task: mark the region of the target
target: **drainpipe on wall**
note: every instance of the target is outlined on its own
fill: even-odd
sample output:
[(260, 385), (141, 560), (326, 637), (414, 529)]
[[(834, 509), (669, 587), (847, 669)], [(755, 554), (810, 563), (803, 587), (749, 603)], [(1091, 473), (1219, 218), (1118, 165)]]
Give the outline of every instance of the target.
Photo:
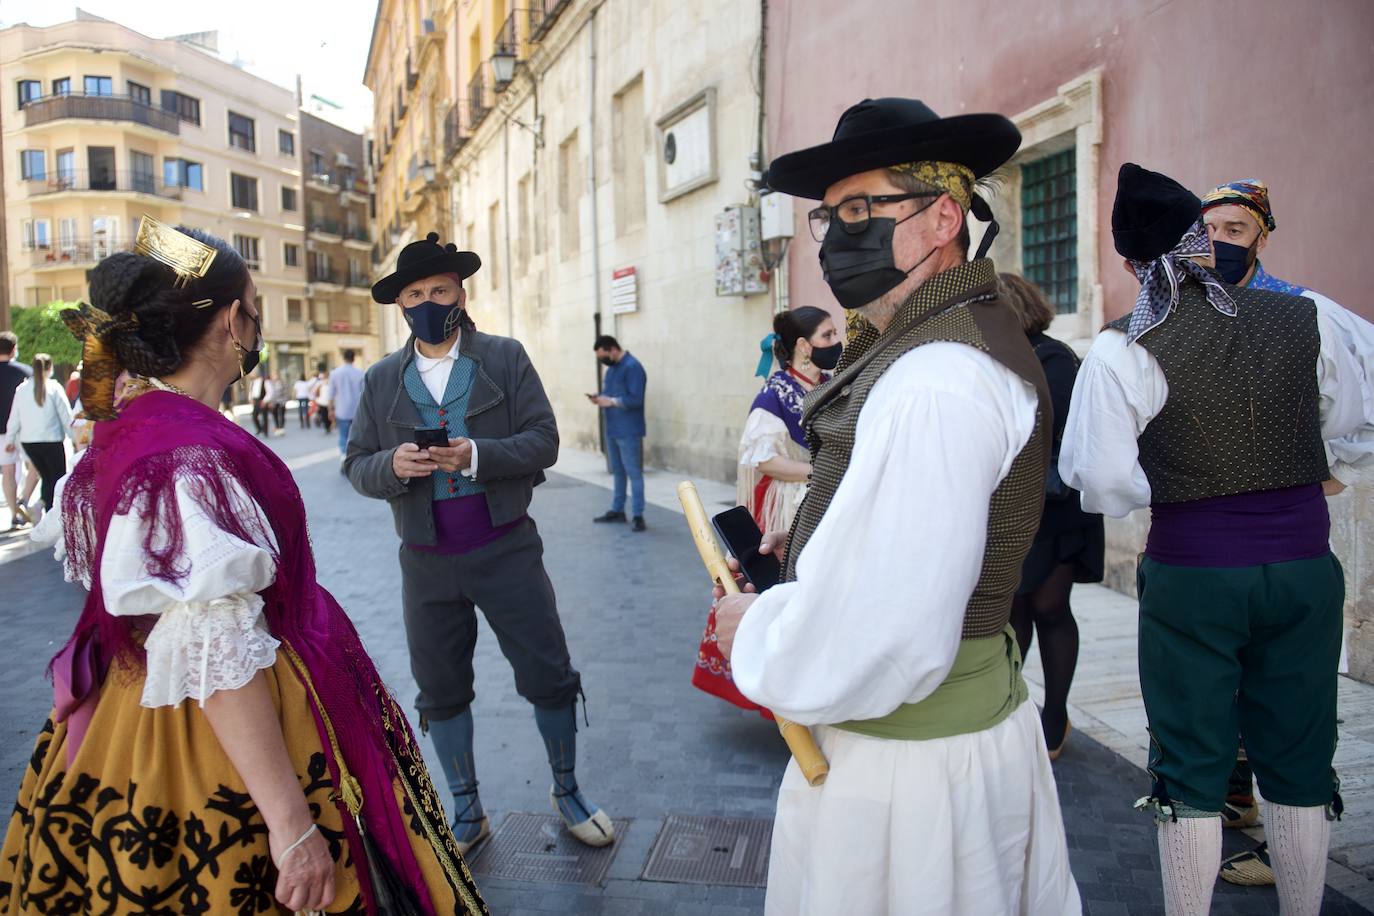
[[(601, 288), (600, 243), (598, 211), (597, 207), (596, 132), (595, 108), (597, 87), (596, 76), (596, 26), (597, 10), (593, 9), (587, 22), (588, 36), (588, 98), (587, 119), (588, 157), (588, 181), (591, 217), (592, 263), (594, 302), (594, 325), (597, 336), (602, 333), (603, 321)], [(604, 410), (598, 410), (599, 424), (599, 442), (602, 452), (606, 454), (605, 417)], [(596, 361), (596, 391), (601, 392), (602, 370), (600, 363)]]

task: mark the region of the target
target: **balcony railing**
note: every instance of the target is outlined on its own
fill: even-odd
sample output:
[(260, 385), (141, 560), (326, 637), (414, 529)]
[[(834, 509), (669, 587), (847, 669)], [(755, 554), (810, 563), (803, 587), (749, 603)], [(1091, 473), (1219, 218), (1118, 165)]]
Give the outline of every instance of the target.
[(142, 172), (98, 170), (76, 170), (68, 172), (51, 172), (40, 178), (23, 179), (21, 183), (30, 197), (71, 191), (82, 192), (130, 192), (147, 194), (170, 199), (181, 199), (183, 189), (179, 186), (165, 185), (159, 176)]
[(335, 177), (327, 172), (319, 172), (310, 174), (306, 180), (311, 183), (329, 188), (331, 190), (338, 190), (338, 183)]
[(100, 240), (77, 240), (38, 246), (28, 250), (30, 265), (32, 269), (51, 268), (85, 267), (96, 263), (113, 253), (131, 251), (133, 247), (131, 243), (115, 244)]
[(369, 243), (371, 240), (369, 231), (366, 227), (358, 226), (345, 228), (344, 238), (348, 240)]
[(468, 92), (468, 105), (469, 111), (468, 130), (474, 130), (480, 124), (490, 110), (490, 104), (487, 100), (486, 85), (486, 76), (484, 68), (479, 66), (469, 83)]
[(552, 26), (559, 15), (572, 0), (528, 0), (529, 4), (528, 14), (530, 27), (528, 33), (530, 41), (540, 41)]
[(512, 12), (508, 17), (500, 30), (495, 37), (493, 50), (493, 54), (509, 54), (519, 56), (519, 45), (517, 31), (517, 13)]
[(61, 119), (72, 118), (129, 122), (144, 125), (175, 135), (180, 133), (180, 120), (175, 112), (168, 112), (125, 95), (102, 95), (62, 94), (44, 97), (24, 103), (25, 123), (27, 127)]
[(312, 283), (320, 283), (336, 285), (342, 285), (342, 279), (339, 271), (335, 269), (319, 267), (315, 265), (311, 265), (308, 269), (308, 280)]
[(342, 237), (342, 228), (340, 223), (336, 220), (325, 218), (309, 220), (309, 232)]
[(467, 139), (462, 122), (461, 111), (461, 106), (453, 105), (449, 110), (445, 119), (444, 128), (444, 156), (445, 160), (449, 159), (461, 149)]
[(360, 272), (350, 272), (347, 279), (347, 286), (357, 288), (370, 288), (372, 284), (368, 276)]

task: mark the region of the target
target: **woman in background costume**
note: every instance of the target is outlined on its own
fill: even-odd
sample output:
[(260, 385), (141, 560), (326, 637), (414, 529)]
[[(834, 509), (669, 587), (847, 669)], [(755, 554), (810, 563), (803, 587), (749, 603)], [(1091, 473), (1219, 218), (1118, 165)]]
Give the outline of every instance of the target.
[[(260, 317), (251, 311), (255, 288), (241, 256), (219, 239), (144, 219), (134, 253), (114, 254), (92, 271), (90, 304), (63, 315), (84, 344), (83, 406), (96, 425), (93, 442), (61, 488), (56, 512), (38, 534), (55, 541), (68, 578), (90, 588), (75, 634), (52, 663), (56, 707), (40, 733), (0, 855), (0, 911), (212, 913), (318, 910), (355, 913), (486, 913), (458, 850), (405, 718), (382, 682), (344, 611), (316, 581), (303, 504), (289, 470), (275, 454), (215, 409), (226, 385), (254, 367), (261, 344)], [(116, 411), (115, 381), (126, 367), (133, 376)]]
[[(836, 322), (824, 309), (806, 306), (776, 314), (773, 333), (763, 340), (763, 355), (757, 374), (766, 377), (765, 385), (753, 402), (740, 443), (737, 479), (737, 500), (748, 509), (763, 533), (788, 530), (804, 495), (811, 468), (809, 452), (801, 425), (802, 404), (807, 393), (829, 378), (828, 374), (838, 363), (844, 345)], [(715, 608), (711, 609), (691, 681), (696, 687), (744, 709), (756, 710), (771, 720), (771, 713), (744, 697), (734, 686), (729, 661), (722, 656), (715, 641)], [(781, 367), (769, 376), (768, 369), (775, 357)]]

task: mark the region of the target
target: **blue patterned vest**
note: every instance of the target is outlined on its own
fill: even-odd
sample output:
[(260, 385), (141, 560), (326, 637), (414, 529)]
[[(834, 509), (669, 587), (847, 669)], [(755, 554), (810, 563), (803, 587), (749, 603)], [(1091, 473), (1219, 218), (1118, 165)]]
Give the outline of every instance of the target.
[[(453, 365), (442, 404), (437, 404), (424, 382), (414, 359), (407, 364), (404, 373), (405, 388), (426, 427), (446, 427), (450, 439), (469, 437), (466, 416), (472, 385), (476, 372), (476, 363), (468, 357), (460, 354)], [(434, 501), (485, 493), (485, 486), (460, 473), (437, 472), (431, 475)]]

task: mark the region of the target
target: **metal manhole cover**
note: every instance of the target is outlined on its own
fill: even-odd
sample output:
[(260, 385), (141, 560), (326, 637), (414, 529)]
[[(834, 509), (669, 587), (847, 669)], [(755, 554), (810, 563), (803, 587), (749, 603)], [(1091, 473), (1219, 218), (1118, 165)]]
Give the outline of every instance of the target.
[(715, 817), (669, 816), (652, 848), (641, 878), (648, 881), (753, 887), (766, 887), (772, 828), (772, 819), (738, 819)]
[(613, 820), (616, 838), (611, 846), (595, 848), (580, 843), (567, 832), (560, 817), (510, 812), (468, 863), (470, 870), (479, 877), (510, 879), (521, 881), (597, 885), (603, 880), (629, 826), (629, 820)]

